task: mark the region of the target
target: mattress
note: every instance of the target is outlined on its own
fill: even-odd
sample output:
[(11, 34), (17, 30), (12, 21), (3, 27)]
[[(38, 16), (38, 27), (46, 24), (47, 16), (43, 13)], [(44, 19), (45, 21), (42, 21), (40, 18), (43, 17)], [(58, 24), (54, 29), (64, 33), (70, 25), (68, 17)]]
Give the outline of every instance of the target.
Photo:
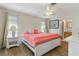
[(57, 38), (61, 38), (62, 37), (58, 34), (46, 33), (33, 34), (25, 34), (24, 32), (23, 37), (24, 39), (29, 41), (33, 46), (36, 46), (45, 42), (47, 42), (51, 40), (53, 40)]

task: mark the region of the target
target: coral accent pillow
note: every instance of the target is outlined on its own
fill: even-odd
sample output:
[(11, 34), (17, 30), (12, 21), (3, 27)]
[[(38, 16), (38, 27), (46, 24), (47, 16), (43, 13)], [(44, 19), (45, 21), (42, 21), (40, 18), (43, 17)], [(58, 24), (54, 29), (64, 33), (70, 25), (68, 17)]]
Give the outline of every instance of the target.
[(25, 32), (24, 34), (31, 34), (29, 32)]
[(42, 33), (38, 30), (40, 29), (34, 29), (33, 33), (36, 34)]

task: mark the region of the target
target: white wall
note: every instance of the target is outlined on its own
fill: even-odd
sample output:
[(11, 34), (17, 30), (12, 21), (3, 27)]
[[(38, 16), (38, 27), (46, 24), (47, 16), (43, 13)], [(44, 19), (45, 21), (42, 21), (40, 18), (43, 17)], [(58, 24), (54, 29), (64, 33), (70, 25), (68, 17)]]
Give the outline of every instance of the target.
[(79, 31), (79, 13), (77, 13), (73, 15), (72, 16), (73, 21), (72, 19), (72, 25), (73, 27), (72, 26), (73, 38), (75, 40), (79, 40), (79, 33), (78, 35)]
[(29, 30), (33, 30), (35, 28), (40, 28), (40, 23), (42, 19), (41, 18), (33, 17), (35, 16), (30, 16), (26, 14), (21, 14), (19, 17), (19, 25), (20, 27), (19, 28), (21, 29), (22, 33), (28, 31)]
[(32, 32), (34, 28), (39, 28), (40, 30), (40, 27), (41, 23), (40, 25), (41, 21), (42, 20), (44, 19), (40, 18), (26, 14), (20, 14), (19, 16), (19, 20), (18, 21), (19, 27), (20, 37), (21, 37), (23, 33), (28, 31)]

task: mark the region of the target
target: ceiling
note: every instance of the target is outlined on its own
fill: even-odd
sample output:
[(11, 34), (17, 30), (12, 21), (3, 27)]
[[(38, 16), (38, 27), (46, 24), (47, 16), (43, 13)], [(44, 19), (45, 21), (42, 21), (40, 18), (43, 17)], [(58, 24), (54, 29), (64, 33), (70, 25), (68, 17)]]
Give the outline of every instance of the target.
[[(42, 18), (46, 18), (45, 14), (46, 8), (49, 4), (50, 3), (0, 3), (0, 5), (8, 9), (14, 10), (17, 11), (26, 13), (34, 15)], [(67, 16), (65, 17), (70, 16), (73, 14), (78, 13), (79, 13), (79, 4), (77, 3), (57, 3), (54, 7), (55, 9), (54, 16), (59, 17)]]

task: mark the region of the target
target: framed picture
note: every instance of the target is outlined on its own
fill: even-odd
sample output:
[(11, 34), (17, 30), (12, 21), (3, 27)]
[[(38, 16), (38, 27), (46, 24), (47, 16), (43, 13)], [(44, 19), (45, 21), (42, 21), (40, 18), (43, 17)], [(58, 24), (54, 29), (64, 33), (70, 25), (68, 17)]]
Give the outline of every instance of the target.
[(57, 20), (50, 20), (49, 23), (49, 29), (58, 29), (59, 27), (59, 19), (55, 19)]

